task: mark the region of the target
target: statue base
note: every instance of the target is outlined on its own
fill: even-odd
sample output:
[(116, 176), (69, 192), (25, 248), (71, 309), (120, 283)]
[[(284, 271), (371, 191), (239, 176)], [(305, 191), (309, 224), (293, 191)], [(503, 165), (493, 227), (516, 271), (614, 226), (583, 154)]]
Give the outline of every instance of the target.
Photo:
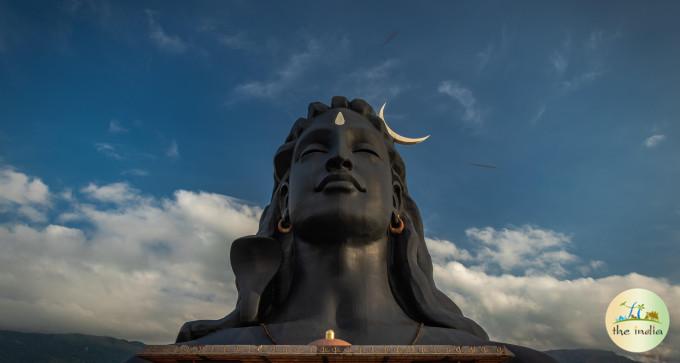
[(509, 349), (502, 345), (468, 346), (444, 345), (357, 345), (344, 347), (340, 346), (288, 345), (152, 345), (147, 347), (136, 356), (155, 363), (252, 362), (320, 362), (425, 362), (461, 362), (494, 363), (506, 362), (515, 356)]

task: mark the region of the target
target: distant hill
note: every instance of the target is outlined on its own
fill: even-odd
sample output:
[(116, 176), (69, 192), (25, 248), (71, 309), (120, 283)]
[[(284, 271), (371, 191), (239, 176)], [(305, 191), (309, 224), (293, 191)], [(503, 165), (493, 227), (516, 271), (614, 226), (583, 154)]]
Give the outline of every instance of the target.
[(638, 362), (616, 354), (610, 351), (590, 349), (565, 349), (563, 350), (551, 350), (544, 352), (546, 353), (554, 358), (561, 363), (640, 363)]
[(0, 330), (0, 363), (27, 363), (31, 362), (62, 363), (118, 363), (122, 362), (143, 348), (144, 344), (140, 342), (131, 342), (115, 338), (76, 334), (53, 334), (25, 333)]
[[(0, 363), (27, 363), (31, 362), (50, 363), (122, 363), (144, 347), (143, 343), (113, 338), (78, 334), (55, 334), (25, 333), (0, 330)], [(561, 363), (639, 363), (609, 351), (586, 349), (571, 349), (569, 350), (551, 350), (545, 352)]]

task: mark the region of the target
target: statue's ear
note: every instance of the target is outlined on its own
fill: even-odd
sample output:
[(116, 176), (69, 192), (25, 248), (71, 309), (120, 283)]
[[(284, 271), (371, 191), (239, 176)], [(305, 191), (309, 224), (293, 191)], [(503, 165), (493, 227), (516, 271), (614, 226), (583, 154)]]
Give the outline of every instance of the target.
[(283, 218), (284, 217), (288, 208), (289, 187), (286, 181), (280, 183), (279, 190), (277, 197), (278, 198), (277, 202), (280, 209), (280, 214)]
[(403, 199), (403, 189), (401, 183), (395, 180), (393, 183), (392, 187), (393, 191), (393, 206), (396, 211), (401, 211)]
[(293, 142), (287, 142), (278, 149), (275, 155), (274, 160), (275, 179), (279, 182), (285, 179), (289, 170), (291, 166), (292, 159), (295, 143)]
[(259, 236), (246, 236), (233, 241), (230, 253), (231, 265), (235, 275), (237, 288), (239, 296), (237, 306), (240, 321), (244, 324), (252, 324), (257, 322), (263, 293), (281, 266), (283, 255), (279, 241), (272, 238)]

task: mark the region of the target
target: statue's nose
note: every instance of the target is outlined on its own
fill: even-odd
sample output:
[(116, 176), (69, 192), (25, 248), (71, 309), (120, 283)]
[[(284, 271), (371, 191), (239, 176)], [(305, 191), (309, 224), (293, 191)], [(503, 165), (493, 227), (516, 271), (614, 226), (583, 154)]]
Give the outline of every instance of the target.
[(351, 171), (353, 167), (351, 160), (340, 155), (335, 155), (328, 159), (326, 163), (326, 170), (330, 172), (339, 170), (344, 169)]
[(326, 170), (329, 172), (335, 172), (344, 169), (348, 171), (351, 171), (353, 167), (352, 161), (350, 160), (351, 150), (348, 144), (348, 136), (346, 130), (342, 130), (334, 135), (337, 137), (333, 140), (330, 151), (329, 158), (326, 163)]

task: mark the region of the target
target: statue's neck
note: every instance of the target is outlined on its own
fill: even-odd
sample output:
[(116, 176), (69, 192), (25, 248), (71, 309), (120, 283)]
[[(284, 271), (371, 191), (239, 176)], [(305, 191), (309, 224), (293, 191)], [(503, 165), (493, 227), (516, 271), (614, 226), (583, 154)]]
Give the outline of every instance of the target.
[(388, 241), (386, 236), (380, 240), (359, 242), (351, 239), (326, 243), (311, 243), (295, 238), (295, 272), (289, 296), (283, 304), (275, 307), (271, 315), (271, 322), (288, 322), (304, 320), (311, 320), (332, 327), (351, 329), (377, 323), (399, 323), (410, 320), (397, 303), (390, 289), (387, 264), (388, 252)]

